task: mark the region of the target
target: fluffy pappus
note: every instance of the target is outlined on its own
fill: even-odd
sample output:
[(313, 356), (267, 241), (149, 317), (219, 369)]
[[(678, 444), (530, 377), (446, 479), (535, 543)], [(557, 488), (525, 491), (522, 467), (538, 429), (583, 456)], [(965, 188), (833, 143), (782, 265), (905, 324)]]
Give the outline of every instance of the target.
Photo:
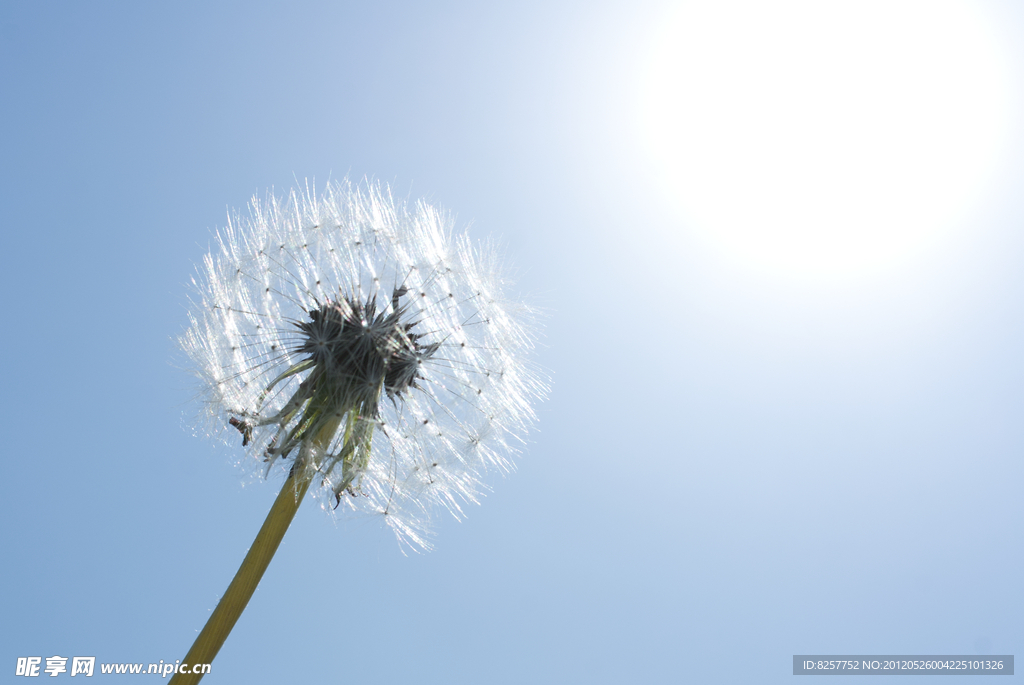
[(460, 517), (464, 502), (477, 502), (487, 470), (510, 471), (512, 457), (535, 418), (533, 405), (547, 390), (528, 360), (535, 341), (533, 312), (528, 306), (505, 299), (508, 285), (497, 249), (454, 232), (452, 218), (426, 203), (396, 201), (385, 186), (344, 182), (330, 184), (323, 195), (294, 191), (284, 199), (253, 200), (247, 214), (232, 215), (194, 277), (188, 328), (179, 341), (201, 383), (207, 423), (227, 438), (241, 442), (266, 475), (276, 462), (307, 473), (322, 494), (324, 506), (342, 512), (382, 515), (401, 540), (426, 549), (432, 513), (442, 508)]

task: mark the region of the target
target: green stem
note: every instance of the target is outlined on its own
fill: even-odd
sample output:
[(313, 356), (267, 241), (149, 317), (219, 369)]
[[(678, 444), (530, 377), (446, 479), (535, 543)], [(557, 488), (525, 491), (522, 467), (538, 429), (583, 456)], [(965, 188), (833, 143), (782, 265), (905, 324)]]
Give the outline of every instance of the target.
[[(311, 482), (311, 475), (300, 475), (297, 480), (294, 471), (285, 482), (258, 534), (231, 583), (194, 643), (182, 661), (182, 665), (205, 664), (211, 663), (248, 603), (275, 553), (297, 510)], [(191, 685), (199, 682), (203, 674), (179, 673), (170, 678), (170, 685)]]

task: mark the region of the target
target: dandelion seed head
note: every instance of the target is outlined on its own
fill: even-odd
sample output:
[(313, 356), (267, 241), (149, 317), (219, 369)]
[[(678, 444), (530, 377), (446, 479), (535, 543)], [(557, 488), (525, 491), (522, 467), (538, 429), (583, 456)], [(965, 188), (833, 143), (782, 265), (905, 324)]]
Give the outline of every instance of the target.
[(487, 471), (510, 472), (513, 456), (535, 418), (533, 405), (547, 390), (528, 360), (534, 344), (533, 311), (505, 297), (508, 283), (496, 248), (454, 233), (452, 217), (425, 203), (397, 202), (384, 185), (342, 182), (331, 184), (322, 195), (294, 191), (286, 198), (253, 199), (248, 213), (232, 215), (194, 277), (190, 325), (180, 342), (202, 384), (206, 423), (225, 438), (240, 441), (265, 475), (278, 463), (289, 469), (304, 469), (321, 485), (322, 505), (341, 514), (382, 516), (403, 542), (427, 549), (432, 518), (441, 509), (461, 518), (464, 504), (479, 502)]

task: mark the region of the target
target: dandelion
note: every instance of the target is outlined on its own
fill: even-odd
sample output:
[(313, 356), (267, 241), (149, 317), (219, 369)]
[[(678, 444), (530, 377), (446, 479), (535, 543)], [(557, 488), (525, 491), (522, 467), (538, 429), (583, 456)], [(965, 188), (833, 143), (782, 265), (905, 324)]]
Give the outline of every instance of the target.
[(460, 518), (463, 504), (478, 501), (486, 472), (511, 470), (510, 458), (534, 418), (532, 403), (546, 391), (526, 359), (533, 346), (529, 307), (506, 300), (501, 264), (494, 246), (474, 244), (466, 235), (453, 235), (451, 218), (427, 204), (395, 202), (386, 186), (332, 183), (324, 195), (294, 192), (285, 200), (253, 201), (248, 215), (234, 215), (198, 271), (189, 328), (180, 341), (203, 385), (206, 427), (224, 437), (239, 441), (265, 476), (281, 465), (288, 476), (264, 525), (235, 578), (184, 662), (209, 663), (248, 601), (308, 488), (319, 492), (323, 507), (343, 515), (380, 515), (404, 544), (428, 549), (430, 525), (436, 512), (446, 510)]

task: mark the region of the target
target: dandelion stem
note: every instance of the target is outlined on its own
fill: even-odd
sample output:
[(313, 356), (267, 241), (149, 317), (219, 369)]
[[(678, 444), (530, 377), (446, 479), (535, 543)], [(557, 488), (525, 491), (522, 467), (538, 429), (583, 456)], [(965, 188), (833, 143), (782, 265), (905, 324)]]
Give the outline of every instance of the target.
[[(182, 662), (182, 666), (188, 665), (189, 671), (194, 664), (210, 664), (214, 658), (247, 605), (276, 551), (296, 512), (310, 484), (312, 474), (303, 469), (294, 469), (282, 487), (262, 527), (225, 593)], [(176, 673), (169, 682), (173, 685), (190, 685), (201, 681), (202, 674)]]

